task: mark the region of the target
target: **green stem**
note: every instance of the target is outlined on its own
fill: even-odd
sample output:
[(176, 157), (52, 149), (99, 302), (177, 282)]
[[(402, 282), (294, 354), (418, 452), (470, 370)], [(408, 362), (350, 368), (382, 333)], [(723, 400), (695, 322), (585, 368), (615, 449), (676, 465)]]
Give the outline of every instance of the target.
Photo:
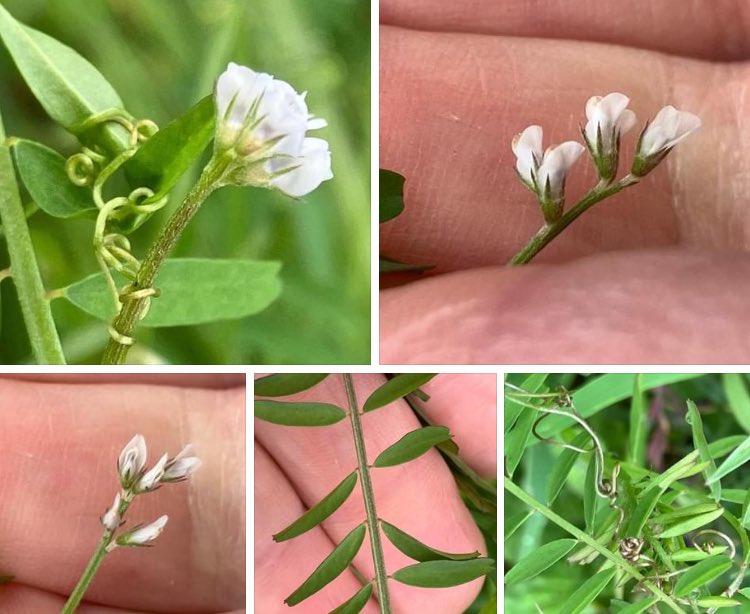
[(595, 204), (608, 197), (615, 194), (625, 188), (638, 182), (639, 178), (628, 175), (619, 181), (610, 185), (600, 183), (595, 187), (579, 202), (560, 217), (557, 221), (550, 224), (545, 224), (509, 262), (509, 266), (516, 266), (528, 263), (566, 228), (582, 214)]
[(373, 559), (375, 570), (375, 577), (381, 614), (391, 614), (386, 571), (377, 512), (375, 506), (374, 493), (370, 477), (361, 419), (352, 377), (349, 373), (343, 375), (348, 401), (353, 434), (368, 525)]
[[(61, 614), (72, 614), (76, 611), (108, 552), (107, 548), (111, 543), (115, 532), (105, 529), (96, 549), (83, 572), (77, 584), (60, 613)], [(120, 503), (119, 510), (119, 517), (123, 516), (132, 502), (132, 494), (128, 493), (123, 496)]]
[(600, 554), (622, 569), (653, 593), (675, 612), (685, 613), (674, 600), (646, 578), (631, 565), (622, 558), (609, 550), (586, 533), (564, 519), (529, 495), (507, 477), (504, 477), (504, 488), (521, 501)]
[[(131, 285), (132, 292), (152, 288), (160, 268), (189, 222), (209, 195), (219, 186), (219, 181), (230, 162), (230, 158), (214, 156), (205, 167), (200, 177), (180, 206), (174, 213), (150, 248), (140, 267), (135, 280)], [(123, 340), (131, 337), (143, 312), (148, 296), (125, 301), (120, 312), (113, 321), (111, 326), (121, 339), (110, 338), (102, 359), (102, 364), (124, 364), (131, 343), (124, 343)]]
[(26, 214), (21, 201), (10, 152), (10, 147), (7, 143), (2, 119), (0, 115), (0, 215), (6, 240), (12, 274), (33, 354), (38, 364), (65, 365), (65, 359), (42, 281), (26, 219)]

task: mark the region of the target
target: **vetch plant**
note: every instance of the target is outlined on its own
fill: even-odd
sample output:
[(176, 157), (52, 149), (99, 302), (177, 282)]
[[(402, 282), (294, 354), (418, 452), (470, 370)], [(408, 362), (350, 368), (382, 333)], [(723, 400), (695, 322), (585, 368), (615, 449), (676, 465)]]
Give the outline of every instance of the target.
[[(529, 126), (512, 140), (512, 148), (516, 158), (516, 170), (521, 182), (529, 188), (538, 200), (544, 219), (544, 225), (510, 261), (510, 265), (521, 265), (529, 262), (568, 226), (593, 205), (637, 183), (657, 166), (679, 142), (701, 127), (701, 120), (694, 114), (667, 106), (660, 110), (652, 121), (647, 123), (640, 135), (630, 173), (615, 181), (619, 164), (621, 138), (635, 126), (637, 120), (633, 111), (627, 108), (630, 99), (622, 93), (614, 92), (604, 96), (592, 96), (585, 105), (587, 122), (581, 131), (585, 147), (576, 141), (570, 141), (542, 150), (543, 128), (537, 125)], [(568, 172), (584, 150), (588, 151), (597, 170), (599, 181), (579, 202), (565, 212), (565, 182)]]
[[(403, 374), (395, 376), (371, 394), (361, 406), (358, 401), (351, 374), (341, 375), (348, 402), (347, 408), (342, 408), (329, 403), (280, 401), (273, 398), (294, 394), (313, 387), (326, 378), (326, 374), (278, 374), (255, 380), (255, 417), (278, 425), (308, 427), (324, 427), (349, 418), (357, 463), (326, 496), (288, 526), (282, 527), (272, 538), (278, 542), (300, 537), (333, 515), (350, 496), (358, 482), (361, 488), (366, 517), (351, 530), (299, 587), (291, 588), (285, 604), (295, 606), (320, 590), (346, 570), (359, 551), (367, 536), (370, 542), (375, 573), (374, 578), (361, 578), (362, 586), (351, 598), (333, 610), (330, 614), (355, 614), (364, 608), (372, 596), (376, 596), (381, 614), (390, 614), (389, 582), (394, 581), (418, 587), (433, 588), (457, 586), (489, 574), (494, 569), (494, 560), (480, 556), (479, 552), (461, 553), (447, 553), (422, 543), (403, 529), (395, 526), (378, 514), (376, 494), (371, 481), (371, 473), (411, 461), (435, 447), (448, 450), (449, 456), (456, 451), (448, 428), (431, 424), (406, 433), (372, 460), (368, 458), (364, 433), (367, 414), (410, 394), (422, 394), (418, 389), (434, 376), (429, 374)], [(397, 570), (387, 570), (382, 545), (384, 538), (416, 562)]]
[(201, 461), (194, 453), (192, 445), (188, 444), (180, 453), (173, 457), (163, 454), (151, 468), (147, 468), (147, 449), (144, 437), (137, 433), (124, 447), (117, 462), (117, 467), (120, 489), (115, 495), (111, 505), (102, 516), (100, 520), (104, 530), (101, 538), (79, 581), (62, 610), (60, 614), (70, 614), (76, 611), (107, 554), (119, 547), (138, 547), (149, 546), (161, 534), (168, 522), (168, 516), (163, 515), (147, 525), (139, 525), (126, 530), (121, 530), (125, 522), (124, 517), (136, 497), (156, 490), (163, 485), (187, 480), (193, 472), (200, 468)]
[[(716, 389), (693, 374), (604, 375), (588, 377), (581, 387), (571, 393), (555, 384), (575, 377), (536, 374), (507, 377), (505, 384), (505, 423), (506, 557), (514, 561), (506, 567), (506, 607), (514, 609), (509, 599), (520, 599), (516, 586), (527, 593), (526, 603), (544, 612), (547, 606), (532, 599), (544, 599), (535, 578), (567, 564), (568, 573), (557, 578), (570, 577), (570, 593), (556, 612), (582, 612), (595, 602), (608, 604), (607, 612), (714, 612), (747, 604), (746, 576), (750, 559), (750, 485), (740, 468), (750, 460), (750, 435), (726, 435), (712, 441), (704, 427), (701, 411), (693, 401), (663, 392), (683, 381), (693, 394)], [(670, 430), (670, 418), (664, 414), (667, 401), (680, 409), (671, 442), (682, 433), (690, 446), (661, 471), (645, 463), (660, 463), (669, 452), (662, 435)], [(738, 423), (745, 424), (750, 416), (750, 394), (738, 376), (725, 376), (725, 390)], [(625, 444), (617, 446), (623, 434), (614, 407), (605, 418), (596, 414), (614, 404), (630, 400)], [(520, 533), (539, 544), (536, 548), (527, 542), (515, 560), (508, 542)], [(646, 392), (652, 388), (662, 395), (649, 407)], [(569, 501), (573, 492), (582, 499), (582, 507)], [(548, 527), (549, 539), (541, 541), (543, 528)], [(523, 467), (524, 477), (518, 478), (518, 467)], [(650, 435), (650, 419), (657, 421)], [(553, 447), (562, 448), (555, 457)]]
[[(247, 316), (264, 310), (280, 295), (279, 262), (245, 260), (167, 259), (189, 222), (213, 191), (228, 184), (273, 189), (293, 198), (301, 198), (332, 177), (328, 141), (306, 133), (326, 127), (326, 121), (309, 114), (305, 94), (298, 94), (289, 83), (231, 62), (217, 80), (214, 92), (160, 130), (152, 120), (136, 118), (128, 112), (116, 91), (92, 65), (67, 46), (18, 22), (0, 6), (0, 36), (24, 79), (48, 115), (79, 141), (81, 150), (66, 158), (41, 143), (13, 137), (7, 139), (0, 119), (0, 216), (12, 267), (0, 275), (14, 281), (35, 357), (39, 363), (63, 364), (65, 360), (50, 308), (50, 299), (61, 298), (108, 322), (109, 339), (102, 358), (104, 364), (124, 363), (139, 323), (152, 326), (179, 326)], [(102, 272), (47, 294), (44, 290), (16, 180), (16, 173), (38, 208), (55, 217), (91, 216), (94, 220), (92, 260)], [(213, 139), (212, 154), (194, 185), (141, 259), (134, 254), (129, 236), (165, 205), (176, 183), (201, 156)]]

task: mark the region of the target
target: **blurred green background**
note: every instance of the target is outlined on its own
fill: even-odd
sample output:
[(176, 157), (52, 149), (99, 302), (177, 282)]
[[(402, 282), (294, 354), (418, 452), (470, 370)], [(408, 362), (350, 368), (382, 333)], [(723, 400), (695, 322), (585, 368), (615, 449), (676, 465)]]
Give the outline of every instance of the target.
[[(129, 361), (198, 364), (354, 364), (370, 362), (370, 5), (366, 0), (278, 0), (259, 2), (228, 0), (88, 0), (84, 3), (43, 0), (2, 0), (5, 7), (19, 20), (54, 37), (78, 51), (111, 82), (132, 114), (164, 125), (212, 91), (214, 81), (231, 60), (290, 82), (299, 91), (307, 91), (310, 112), (329, 121), (329, 127), (315, 134), (330, 141), (335, 178), (298, 203), (272, 191), (250, 188), (224, 188), (212, 195), (186, 231), (173, 256), (273, 259), (282, 261), (283, 294), (263, 313), (240, 320), (185, 328), (137, 329), (138, 345), (130, 352)], [(38, 212), (28, 221), (47, 289), (60, 288), (98, 270), (92, 248), (93, 221), (87, 219), (59, 220)], [(0, 44), (0, 105), (8, 135), (37, 140), (67, 156), (78, 150), (77, 142), (49, 119), (20, 76), (4, 47)], [(107, 340), (106, 325), (59, 299), (52, 305), (68, 363), (97, 363)], [(0, 331), (0, 363), (25, 363), (32, 359), (12, 282), (2, 282), (2, 327)], [(201, 170), (197, 165), (173, 192), (169, 205), (130, 237), (135, 255), (140, 257)], [(0, 270), (9, 265), (4, 243), (0, 248)]]

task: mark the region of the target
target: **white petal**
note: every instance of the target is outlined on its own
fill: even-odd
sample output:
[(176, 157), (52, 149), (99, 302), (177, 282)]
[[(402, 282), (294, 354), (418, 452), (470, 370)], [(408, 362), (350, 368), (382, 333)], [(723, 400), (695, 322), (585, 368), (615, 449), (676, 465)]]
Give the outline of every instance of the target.
[(646, 157), (656, 154), (661, 151), (672, 147), (698, 129), (702, 123), (699, 117), (686, 111), (680, 111), (669, 105), (659, 111), (644, 133), (641, 143), (639, 154)]
[(304, 196), (315, 189), (324, 181), (332, 178), (331, 159), (327, 141), (317, 138), (308, 137), (304, 139), (301, 155), (295, 160), (287, 162), (284, 166), (300, 165), (296, 168), (271, 180), (271, 185), (290, 196), (297, 198)]
[(123, 545), (142, 545), (154, 540), (160, 535), (168, 521), (168, 515), (163, 515), (155, 521), (128, 534), (123, 535), (122, 538)]
[(618, 127), (621, 136), (630, 131), (637, 123), (637, 118), (635, 113), (631, 109), (626, 109), (619, 118)]
[(152, 490), (158, 485), (164, 473), (166, 463), (168, 459), (166, 452), (149, 471), (145, 473), (137, 485), (136, 491), (140, 492), (144, 492)]
[(258, 73), (247, 67), (230, 63), (227, 69), (218, 79), (215, 92), (218, 122), (225, 122), (234, 127), (241, 127), (247, 119), (248, 112), (257, 99), (264, 96), (264, 92), (272, 85), (273, 78), (265, 73)]
[(129, 480), (139, 473), (143, 468), (147, 460), (147, 450), (144, 437), (140, 434), (136, 434), (125, 446), (121, 452), (118, 461), (118, 471), (123, 480)]
[(544, 192), (548, 179), (553, 198), (559, 198), (561, 195), (562, 185), (567, 172), (572, 165), (578, 159), (585, 149), (583, 145), (574, 141), (568, 141), (556, 146), (548, 148), (544, 155), (542, 163), (539, 167), (537, 175), (538, 184), (540, 189)]
[(542, 158), (542, 154), (543, 131), (542, 127), (537, 125), (533, 125), (526, 128), (513, 139), (512, 144), (512, 149), (517, 158), (516, 168), (521, 177), (528, 182), (532, 182), (532, 170), (535, 170), (538, 163)]

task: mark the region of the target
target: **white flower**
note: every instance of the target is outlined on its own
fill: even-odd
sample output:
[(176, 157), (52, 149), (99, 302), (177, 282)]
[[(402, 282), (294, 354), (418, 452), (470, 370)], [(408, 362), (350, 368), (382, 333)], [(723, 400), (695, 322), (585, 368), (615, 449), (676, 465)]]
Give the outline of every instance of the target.
[(167, 454), (165, 453), (153, 467), (141, 477), (134, 489), (135, 493), (141, 493), (150, 491), (158, 486), (163, 476), (167, 459)]
[[(634, 112), (627, 108), (630, 99), (623, 94), (615, 92), (602, 97), (593, 95), (586, 103), (586, 115), (588, 120), (584, 130), (586, 139), (592, 149), (592, 154), (609, 155), (617, 145), (618, 138), (625, 134), (635, 126), (637, 120)], [(602, 151), (598, 151), (598, 136), (601, 132)]]
[(679, 110), (669, 104), (660, 110), (655, 117), (646, 127), (640, 137), (636, 154), (631, 173), (636, 176), (644, 176), (660, 163), (676, 144), (700, 128), (702, 123), (699, 117), (691, 113)]
[(160, 535), (168, 521), (168, 515), (163, 515), (155, 521), (146, 526), (140, 527), (119, 536), (116, 541), (117, 545), (122, 546), (142, 546), (155, 539)]
[(550, 147), (545, 151), (542, 161), (537, 170), (536, 174), (537, 184), (544, 200), (549, 200), (553, 202), (558, 202), (562, 200), (566, 175), (570, 168), (585, 150), (584, 146), (575, 141), (568, 141), (559, 145)]
[(119, 527), (120, 521), (119, 509), (121, 502), (121, 496), (118, 492), (112, 505), (101, 519), (102, 525), (110, 532), (114, 531)]
[(535, 125), (531, 125), (513, 139), (512, 144), (512, 149), (517, 158), (516, 165), (516, 169), (521, 179), (530, 187), (534, 189), (534, 174), (543, 157), (542, 140), (543, 142), (543, 130), (541, 126)]
[(245, 184), (275, 188), (293, 197), (301, 197), (318, 187), (320, 183), (333, 177), (328, 146), (326, 140), (307, 137), (306, 131), (326, 127), (326, 121), (309, 114), (304, 94), (300, 95), (287, 83), (264, 73), (257, 73), (249, 68), (232, 63), (216, 82), (215, 95), (217, 114), (217, 128), (216, 145), (218, 151), (233, 151), (237, 157), (227, 176), (227, 183)]
[(136, 434), (123, 449), (118, 460), (118, 471), (123, 488), (128, 489), (139, 476), (145, 465), (147, 458), (147, 450), (144, 437), (140, 434)]
[(699, 129), (702, 123), (699, 117), (689, 112), (677, 110), (674, 106), (668, 105), (660, 110), (645, 130), (641, 138), (638, 154), (646, 158), (665, 150), (670, 149), (693, 132)]
[(191, 474), (201, 466), (201, 460), (193, 454), (193, 448), (192, 444), (187, 444), (180, 453), (166, 463), (164, 473), (161, 479), (162, 483), (183, 481)]

